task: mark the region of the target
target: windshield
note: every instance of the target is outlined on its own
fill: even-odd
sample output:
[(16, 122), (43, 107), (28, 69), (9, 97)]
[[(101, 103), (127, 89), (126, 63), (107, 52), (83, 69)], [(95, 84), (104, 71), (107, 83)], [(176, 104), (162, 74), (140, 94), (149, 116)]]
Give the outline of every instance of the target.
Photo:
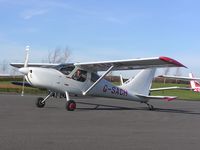
[(62, 64), (57, 66), (53, 69), (55, 69), (59, 71), (66, 75), (68, 75), (74, 70), (75, 66), (72, 64)]

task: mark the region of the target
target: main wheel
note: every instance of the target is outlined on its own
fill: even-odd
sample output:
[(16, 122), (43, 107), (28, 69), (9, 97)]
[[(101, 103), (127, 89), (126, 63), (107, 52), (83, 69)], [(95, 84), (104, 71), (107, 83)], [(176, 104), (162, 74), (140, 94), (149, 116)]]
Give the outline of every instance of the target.
[(44, 100), (42, 97), (39, 97), (36, 102), (36, 106), (40, 108), (43, 108), (45, 106), (45, 102), (41, 102)]
[(67, 102), (66, 109), (69, 111), (74, 111), (76, 108), (76, 102), (72, 100), (70, 100)]

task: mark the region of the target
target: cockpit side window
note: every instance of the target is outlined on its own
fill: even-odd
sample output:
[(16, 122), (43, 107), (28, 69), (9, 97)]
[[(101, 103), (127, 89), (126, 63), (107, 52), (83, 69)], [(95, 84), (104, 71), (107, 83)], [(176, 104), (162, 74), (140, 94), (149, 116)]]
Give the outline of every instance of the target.
[(96, 73), (91, 73), (91, 80), (92, 82), (96, 82), (99, 78), (99, 75)]
[(77, 81), (83, 82), (86, 81), (87, 77), (87, 71), (82, 70), (78, 69), (74, 74), (72, 77), (72, 79), (76, 80)]

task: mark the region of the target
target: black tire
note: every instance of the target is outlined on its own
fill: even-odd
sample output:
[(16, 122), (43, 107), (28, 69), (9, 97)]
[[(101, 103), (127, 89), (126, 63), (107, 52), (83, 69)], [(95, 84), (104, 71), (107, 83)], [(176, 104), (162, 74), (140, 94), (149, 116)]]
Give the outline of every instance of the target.
[(45, 106), (45, 102), (41, 102), (44, 100), (42, 97), (39, 97), (36, 102), (36, 106), (40, 108), (43, 108)]
[(74, 111), (76, 108), (76, 102), (72, 100), (69, 100), (66, 105), (66, 109), (69, 111)]

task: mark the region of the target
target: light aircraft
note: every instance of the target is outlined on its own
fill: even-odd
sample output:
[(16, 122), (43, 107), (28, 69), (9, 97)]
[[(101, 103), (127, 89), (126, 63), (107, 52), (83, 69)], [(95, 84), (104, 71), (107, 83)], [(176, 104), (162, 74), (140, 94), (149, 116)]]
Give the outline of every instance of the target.
[[(151, 111), (155, 108), (147, 102), (152, 99), (159, 99), (172, 100), (176, 98), (172, 96), (149, 96), (149, 93), (153, 79), (155, 74), (156, 68), (165, 67), (186, 67), (178, 61), (164, 56), (158, 57), (148, 58), (132, 59), (109, 61), (90, 62), (84, 63), (78, 63), (56, 64), (40, 64), (28, 63), (29, 55), (29, 47), (26, 47), (26, 56), (25, 63), (11, 63), (12, 66), (19, 68), (19, 72), (23, 74), (28, 83), (34, 87), (48, 89), (50, 92), (45, 98), (39, 97), (36, 102), (37, 107), (41, 108), (45, 106), (45, 102), (56, 92), (65, 94), (67, 103), (66, 104), (66, 108), (68, 111), (72, 111), (76, 109), (76, 102), (70, 98), (69, 94), (86, 95), (103, 97), (114, 98), (125, 100), (134, 101), (146, 104)], [(130, 79), (119, 86), (114, 85), (108, 81), (103, 78), (111, 71), (126, 70), (135, 70), (137, 69), (143, 69), (135, 77)], [(104, 71), (104, 73), (100, 76), (96, 73), (99, 71)]]
[(193, 90), (195, 92), (200, 92), (200, 78), (195, 78), (192, 73), (189, 73), (189, 77), (179, 76), (173, 76), (165, 75), (159, 76), (167, 79), (173, 79), (185, 81), (189, 81), (190, 83), (190, 88), (178, 87), (172, 87), (170, 88), (178, 89), (189, 90)]

